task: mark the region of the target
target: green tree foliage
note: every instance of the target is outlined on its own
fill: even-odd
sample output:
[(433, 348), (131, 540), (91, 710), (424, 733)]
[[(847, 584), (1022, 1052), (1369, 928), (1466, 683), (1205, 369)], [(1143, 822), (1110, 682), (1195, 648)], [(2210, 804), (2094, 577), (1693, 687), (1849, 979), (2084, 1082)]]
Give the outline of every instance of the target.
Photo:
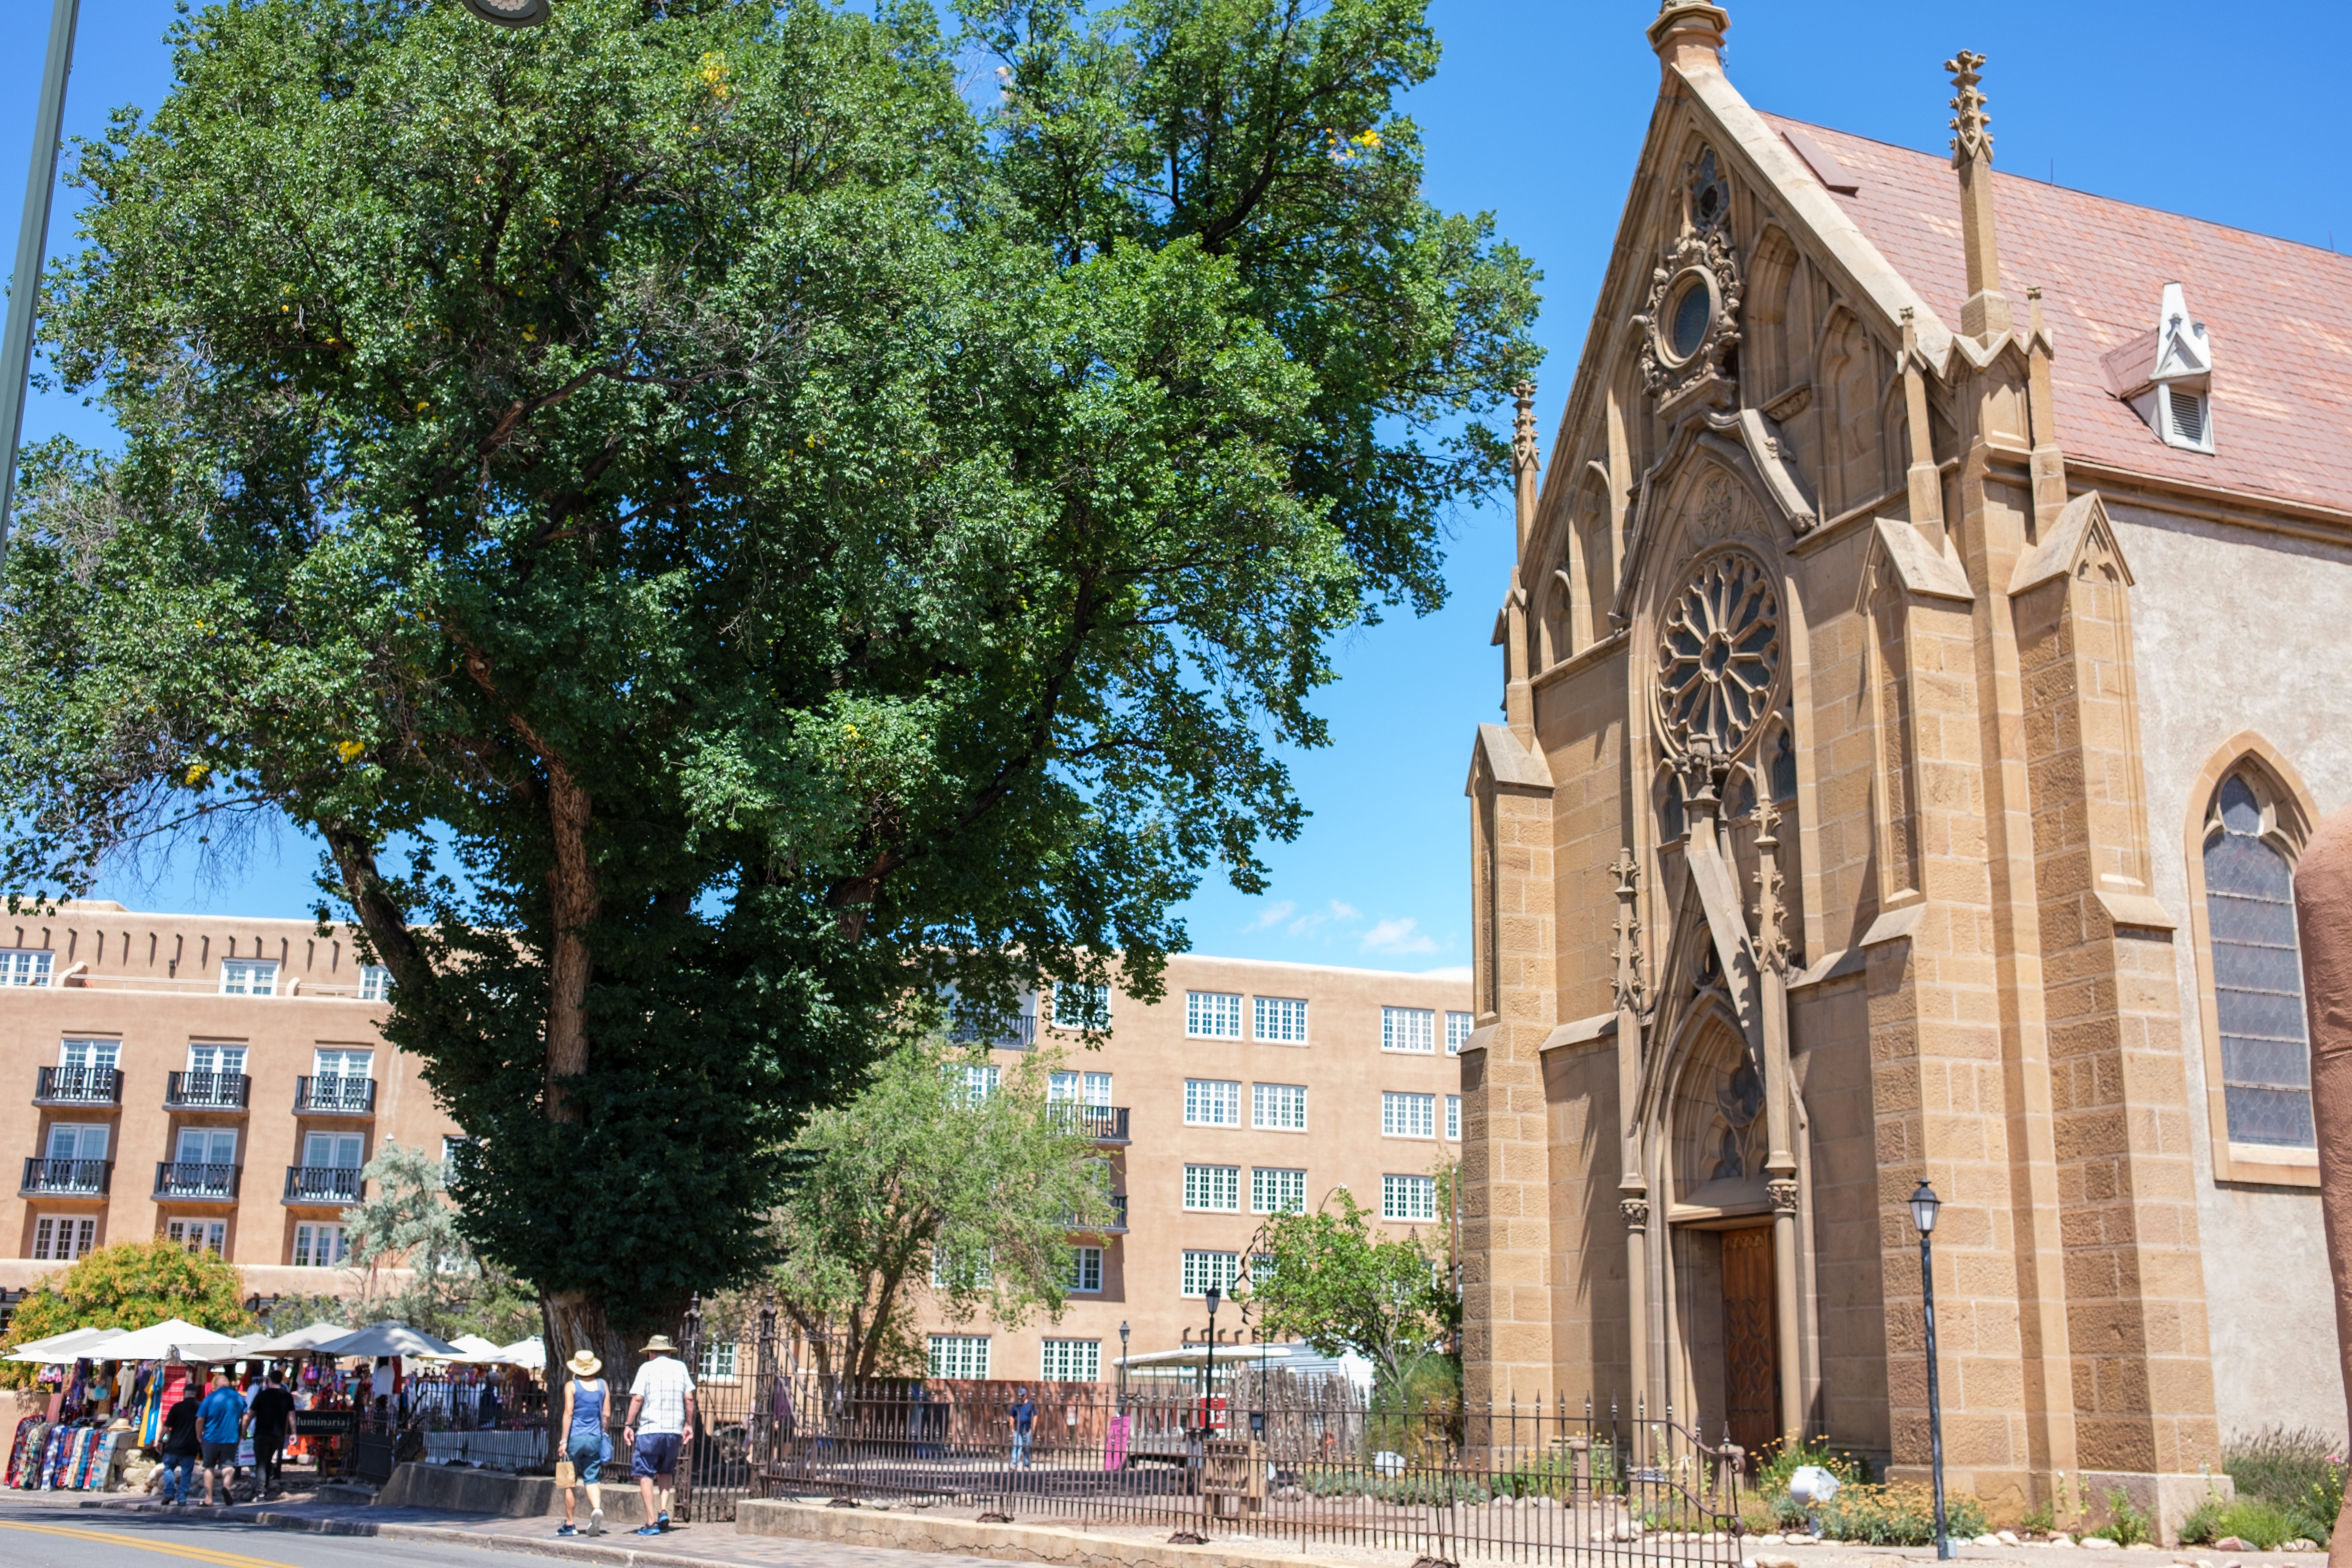
[[(1419, 0), (1143, 0), (1091, 16), (1075, 4), (988, 8), (961, 43), (919, 3), (847, 12), (814, 0), (566, 0), (545, 26), (510, 33), (424, 0), (247, 0), (201, 9), (178, 26), (171, 94), (80, 153), (85, 249), (52, 273), (43, 319), (53, 364), (116, 420), (118, 457), (47, 447), (27, 463), (24, 526), (0, 586), (0, 872), (12, 889), (75, 891), (103, 864), (192, 837), (224, 853), (254, 824), (289, 818), (325, 845), (325, 899), (351, 914), (396, 982), (387, 1031), (471, 1134), (452, 1184), (470, 1243), (545, 1292), (553, 1357), (585, 1339), (622, 1374), (630, 1334), (761, 1268), (796, 1121), (904, 1037), (941, 987), (992, 1009), (1041, 977), (1156, 994), (1178, 903), (1213, 861), (1244, 889), (1262, 886), (1258, 845), (1302, 820), (1276, 746), (1318, 744), (1331, 640), (1392, 604), (1434, 605), (1444, 516), (1507, 472), (1494, 405), (1531, 364), (1532, 271), (1486, 225), (1423, 201), (1416, 133), (1392, 105), (1436, 60)], [(958, 47), (1003, 59), (1002, 101), (975, 107), (958, 93)]]
[(503, 1345), (540, 1330), (537, 1295), (504, 1271), (479, 1259), (460, 1231), (458, 1212), (446, 1194), (446, 1168), (425, 1152), (388, 1141), (363, 1169), (373, 1195), (343, 1212), (352, 1268), (363, 1272), (362, 1310), (369, 1319), (394, 1318), (445, 1340), (474, 1332)]
[(1450, 1322), (1459, 1320), (1441, 1256), (1433, 1256), (1416, 1232), (1394, 1237), (1376, 1233), (1370, 1213), (1340, 1189), (1316, 1213), (1276, 1215), (1266, 1223), (1253, 1256), (1269, 1260), (1272, 1267), (1249, 1289), (1262, 1329), (1276, 1339), (1302, 1339), (1326, 1356), (1353, 1350), (1373, 1362), (1378, 1386), (1404, 1394), (1415, 1363), (1436, 1352)]
[(283, 1294), (268, 1300), (262, 1314), (262, 1329), (274, 1335), (284, 1335), (318, 1322), (357, 1329), (364, 1321), (350, 1298), (332, 1294)]
[[(257, 1325), (243, 1301), (244, 1287), (239, 1270), (218, 1257), (160, 1238), (147, 1242), (123, 1242), (94, 1250), (65, 1268), (45, 1277), (17, 1307), (4, 1343), (6, 1349), (85, 1326), (139, 1330), (173, 1318), (227, 1335), (252, 1331)], [(38, 1372), (32, 1364), (0, 1362), (0, 1383), (22, 1387)]]
[(920, 1374), (926, 1356), (908, 1328), (911, 1308), (926, 1300), (946, 1322), (963, 1322), (981, 1313), (1011, 1329), (1038, 1310), (1059, 1317), (1075, 1262), (1072, 1239), (1111, 1222), (1108, 1174), (1091, 1136), (1046, 1094), (1055, 1058), (1030, 1055), (1000, 1073), (979, 1053), (932, 1039), (912, 1043), (885, 1058), (848, 1104), (812, 1115), (793, 1144), (797, 1172), (774, 1225), (782, 1260), (772, 1273), (780, 1310), (812, 1340), (823, 1372), (856, 1377)]

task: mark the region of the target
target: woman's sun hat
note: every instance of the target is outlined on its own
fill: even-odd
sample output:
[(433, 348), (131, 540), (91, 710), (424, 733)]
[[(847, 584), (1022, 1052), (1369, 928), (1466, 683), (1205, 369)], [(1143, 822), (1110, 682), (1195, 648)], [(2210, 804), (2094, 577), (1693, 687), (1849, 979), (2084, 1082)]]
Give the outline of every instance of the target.
[(567, 1363), (571, 1371), (581, 1377), (592, 1377), (601, 1371), (603, 1363), (593, 1352), (584, 1348), (575, 1352)]

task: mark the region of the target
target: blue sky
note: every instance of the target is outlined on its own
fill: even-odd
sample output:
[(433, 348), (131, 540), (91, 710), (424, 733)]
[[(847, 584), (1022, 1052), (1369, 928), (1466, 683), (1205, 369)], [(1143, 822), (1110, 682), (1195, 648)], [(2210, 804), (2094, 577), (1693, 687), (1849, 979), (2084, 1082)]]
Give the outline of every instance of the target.
[[(1988, 0), (1965, 7), (1733, 0), (1728, 71), (1756, 106), (1915, 148), (1943, 150), (1949, 89), (1940, 63), (1961, 47), (1984, 51), (1998, 167), (2321, 247), (2352, 244), (2352, 181), (2336, 135), (2343, 94), (2329, 11), (2294, 15), (2158, 2), (2126, 7)], [(1349, 637), (1339, 652), (1342, 680), (1324, 698), (1333, 744), (1294, 760), (1296, 780), (1314, 815), (1297, 843), (1271, 847), (1271, 892), (1245, 899), (1213, 874), (1184, 911), (1198, 952), (1416, 970), (1447, 969), (1468, 963), (1467, 821), (1462, 792), (1471, 726), (1498, 710), (1501, 656), (1487, 641), (1509, 566), (1511, 515), (1501, 500), (1456, 519), (1449, 565), (1452, 603), (1427, 619), (1395, 618)], [(1547, 440), (1568, 389), (1658, 79), (1643, 33), (1653, 5), (1435, 0), (1431, 14), (1446, 50), (1442, 73), (1407, 105), (1424, 131), (1432, 199), (1454, 209), (1486, 209), (1546, 273), (1539, 335), (1549, 353), (1538, 411)], [(156, 104), (170, 84), (162, 37), (173, 16), (172, 0), (84, 0), (67, 132), (96, 136), (114, 106)], [(104, 891), (144, 908), (262, 915), (299, 913), (311, 902), (312, 851), (289, 832), (232, 877), (208, 879), (183, 862), (147, 881), (119, 878)], [(0, 9), (0, 232), (12, 256), (49, 0), (14, 0)], [(108, 432), (95, 412), (52, 394), (27, 410), (27, 439), (62, 431), (102, 446)], [(71, 193), (62, 191), (51, 253), (72, 247)]]

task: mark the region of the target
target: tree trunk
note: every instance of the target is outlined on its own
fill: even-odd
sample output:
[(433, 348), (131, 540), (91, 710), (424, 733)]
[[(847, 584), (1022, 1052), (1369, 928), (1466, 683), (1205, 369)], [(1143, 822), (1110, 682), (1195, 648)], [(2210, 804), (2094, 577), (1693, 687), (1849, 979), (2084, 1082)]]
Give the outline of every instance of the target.
[(546, 1031), (545, 1100), (548, 1119), (560, 1122), (574, 1119), (560, 1080), (585, 1072), (589, 1052), (584, 1004), (593, 964), (584, 929), (598, 917), (601, 901), (594, 871), (589, 863), (585, 841), (593, 803), (559, 760), (546, 757), (550, 781), (549, 805), (555, 856), (548, 876), (551, 924), (549, 997)]

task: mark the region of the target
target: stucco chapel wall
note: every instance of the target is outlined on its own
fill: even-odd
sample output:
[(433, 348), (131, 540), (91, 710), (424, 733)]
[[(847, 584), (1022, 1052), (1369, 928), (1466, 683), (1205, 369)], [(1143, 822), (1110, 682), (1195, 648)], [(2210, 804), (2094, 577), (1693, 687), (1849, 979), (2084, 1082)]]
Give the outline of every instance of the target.
[(2352, 550), (2111, 503), (2108, 513), (2136, 583), (2130, 597), (2155, 897), (2173, 917), (2198, 1191), (2198, 1210), (2220, 1429), (2226, 1437), (2280, 1423), (2341, 1434), (2347, 1404), (2336, 1355), (2331, 1289), (2316, 1191), (2215, 1182), (2204, 1037), (2186, 855), (2191, 814), (2204, 811), (2202, 778), (2226, 743), (2244, 731), (2258, 732), (2298, 772), (2321, 816), (2352, 804), (2352, 698), (2338, 671), (2352, 601)]

